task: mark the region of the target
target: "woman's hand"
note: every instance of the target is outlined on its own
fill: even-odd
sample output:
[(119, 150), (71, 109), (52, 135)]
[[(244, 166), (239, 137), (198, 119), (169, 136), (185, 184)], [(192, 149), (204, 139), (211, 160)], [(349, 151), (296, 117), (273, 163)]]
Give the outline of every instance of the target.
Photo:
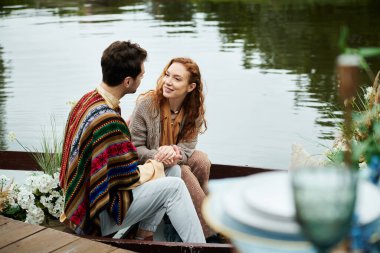
[(181, 151), (179, 147), (175, 145), (171, 146), (163, 146), (159, 147), (158, 151), (154, 157), (154, 159), (158, 161), (163, 163), (166, 167), (169, 167), (174, 165), (178, 163), (182, 158)]
[(154, 159), (160, 162), (164, 162), (166, 160), (174, 158), (174, 156), (177, 154), (172, 146), (161, 146), (158, 148), (158, 152), (155, 154)]
[(176, 145), (172, 145), (173, 148), (176, 153), (176, 154), (173, 159), (169, 160), (166, 164), (164, 163), (166, 167), (171, 167), (177, 164), (178, 164), (179, 161), (182, 160), (181, 148)]

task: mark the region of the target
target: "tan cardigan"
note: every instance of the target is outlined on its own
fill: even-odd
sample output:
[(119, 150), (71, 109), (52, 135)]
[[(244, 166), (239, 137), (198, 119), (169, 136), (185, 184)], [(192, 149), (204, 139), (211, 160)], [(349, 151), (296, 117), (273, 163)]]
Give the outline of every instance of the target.
[[(159, 147), (160, 131), (160, 114), (159, 109), (155, 110), (152, 105), (153, 101), (149, 95), (145, 95), (144, 97), (140, 98), (136, 104), (135, 108), (130, 121), (129, 127), (132, 137), (132, 141), (137, 149), (140, 164), (143, 163), (149, 159), (153, 159), (154, 155), (156, 154)], [(183, 159), (178, 164), (186, 164), (188, 159), (193, 153), (197, 143), (198, 137), (197, 135), (194, 139), (189, 142), (181, 142), (176, 145), (182, 148), (182, 155)]]

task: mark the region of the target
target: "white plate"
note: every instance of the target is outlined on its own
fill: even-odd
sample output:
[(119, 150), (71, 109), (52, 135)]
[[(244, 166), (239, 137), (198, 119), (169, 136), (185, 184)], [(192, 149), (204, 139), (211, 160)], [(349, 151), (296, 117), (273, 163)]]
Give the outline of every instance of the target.
[(270, 232), (292, 235), (297, 235), (300, 233), (300, 229), (298, 225), (294, 219), (277, 219), (271, 216), (266, 214), (248, 206), (242, 194), (251, 184), (252, 180), (252, 177), (248, 177), (241, 182), (233, 185), (230, 190), (226, 191), (225, 196), (222, 200), (222, 206), (228, 216), (241, 223), (255, 228)]
[(203, 203), (202, 210), (205, 219), (214, 230), (230, 238), (233, 244), (242, 252), (250, 252), (255, 253), (259, 252), (282, 253), (314, 253), (315, 251), (308, 242), (301, 240), (274, 239), (274, 238), (261, 236), (253, 230), (230, 218), (230, 217), (225, 211), (223, 202), (228, 192), (238, 186), (245, 180), (241, 177), (238, 181), (225, 179), (211, 180), (209, 186), (210, 190), (210, 194)]
[[(256, 220), (252, 217), (257, 215), (281, 224), (286, 224), (295, 220), (295, 211), (293, 197), (290, 182), (290, 177), (287, 171), (277, 171), (273, 172), (265, 172), (244, 178), (244, 184), (240, 182), (240, 193), (236, 191), (234, 197), (230, 196), (231, 200), (236, 197), (236, 204), (240, 207), (227, 206), (229, 214), (242, 223), (251, 225), (256, 224)], [(366, 225), (380, 218), (380, 189), (372, 184), (364, 180), (359, 180), (358, 184), (357, 195), (356, 210), (359, 215), (359, 221), (361, 225)], [(276, 226), (270, 226), (269, 230), (277, 229)], [(249, 214), (243, 214), (243, 211)], [(266, 222), (265, 224), (270, 224)]]
[(274, 172), (261, 173), (247, 178), (249, 182), (243, 190), (242, 192), (244, 200), (253, 211), (262, 213), (263, 215), (270, 216), (274, 219), (290, 220), (294, 220), (295, 212), (289, 174), (285, 171), (278, 171)]

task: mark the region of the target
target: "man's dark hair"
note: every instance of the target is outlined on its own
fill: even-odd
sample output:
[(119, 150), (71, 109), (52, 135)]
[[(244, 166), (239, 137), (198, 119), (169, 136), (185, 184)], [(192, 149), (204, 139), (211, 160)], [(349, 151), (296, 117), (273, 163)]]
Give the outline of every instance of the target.
[(103, 76), (103, 82), (111, 86), (117, 86), (128, 76), (135, 78), (141, 73), (141, 67), (142, 63), (146, 60), (147, 56), (147, 51), (139, 46), (138, 44), (132, 43), (129, 41), (114, 41), (109, 47), (104, 50), (101, 60), (101, 64)]

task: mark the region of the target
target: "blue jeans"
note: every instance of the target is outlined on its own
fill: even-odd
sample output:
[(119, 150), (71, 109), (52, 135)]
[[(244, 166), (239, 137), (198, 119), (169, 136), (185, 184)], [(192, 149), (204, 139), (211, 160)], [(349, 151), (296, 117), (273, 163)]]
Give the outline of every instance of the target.
[[(205, 238), (196, 212), (189, 193), (182, 179), (175, 176), (168, 176), (170, 177), (161, 178), (145, 183), (132, 190), (133, 197), (133, 201), (122, 224), (118, 226), (107, 211), (102, 211), (100, 215), (102, 235), (107, 235), (140, 222), (139, 228), (154, 232), (161, 221), (165, 213), (167, 214), (176, 231), (177, 231), (183, 242), (201, 243), (205, 243)], [(176, 168), (169, 173), (176, 173)], [(173, 167), (179, 167), (178, 165)]]

